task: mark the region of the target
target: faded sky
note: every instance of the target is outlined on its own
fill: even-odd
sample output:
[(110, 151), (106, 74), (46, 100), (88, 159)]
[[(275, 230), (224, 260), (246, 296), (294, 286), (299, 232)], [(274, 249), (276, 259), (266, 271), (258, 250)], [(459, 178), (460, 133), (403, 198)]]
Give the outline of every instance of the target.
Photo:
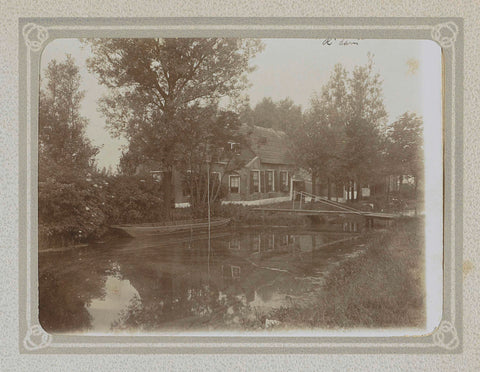
[[(440, 85), (440, 73), (436, 82), (426, 78), (433, 65), (436, 71), (440, 63), (440, 56), (434, 43), (427, 41), (399, 40), (358, 40), (358, 45), (341, 45), (340, 40), (333, 41), (333, 45), (325, 45), (324, 39), (264, 39), (266, 49), (250, 62), (258, 68), (249, 77), (251, 85), (247, 93), (250, 97), (252, 108), (264, 97), (272, 97), (275, 101), (288, 97), (304, 109), (308, 107), (309, 99), (314, 91), (319, 91), (326, 82), (335, 64), (342, 63), (350, 72), (355, 65), (366, 64), (368, 51), (374, 55), (375, 67), (383, 79), (383, 88), (386, 108), (389, 115), (389, 124), (406, 111), (416, 112), (427, 119), (429, 108), (429, 98), (437, 93)], [(43, 52), (41, 61), (43, 70), (51, 59), (63, 60), (66, 54), (71, 54), (80, 70), (85, 98), (82, 104), (81, 113), (89, 119), (87, 134), (94, 144), (103, 146), (97, 158), (99, 166), (117, 166), (120, 154), (119, 146), (124, 142), (110, 137), (105, 127), (105, 122), (97, 110), (97, 100), (106, 92), (105, 88), (97, 84), (95, 77), (87, 71), (85, 63), (91, 52), (88, 47), (83, 48), (77, 39), (57, 39), (49, 44)]]

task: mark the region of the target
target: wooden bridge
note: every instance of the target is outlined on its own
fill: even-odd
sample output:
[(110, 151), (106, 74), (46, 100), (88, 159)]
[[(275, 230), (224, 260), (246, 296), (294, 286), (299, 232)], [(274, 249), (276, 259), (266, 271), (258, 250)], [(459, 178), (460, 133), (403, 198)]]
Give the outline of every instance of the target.
[[(340, 203), (329, 200), (326, 198), (315, 195), (303, 191), (301, 192), (294, 192), (292, 204), (292, 208), (255, 208), (254, 211), (284, 213), (291, 213), (304, 215), (310, 217), (322, 215), (329, 216), (360, 216), (365, 218), (367, 228), (368, 227), (374, 227), (374, 220), (383, 220), (390, 221), (399, 218), (400, 215), (388, 213), (363, 211)], [(326, 210), (306, 209), (302, 208), (302, 201), (308, 197), (310, 200), (322, 203), (338, 210)], [(298, 194), (300, 198), (299, 208), (295, 208), (295, 199)]]

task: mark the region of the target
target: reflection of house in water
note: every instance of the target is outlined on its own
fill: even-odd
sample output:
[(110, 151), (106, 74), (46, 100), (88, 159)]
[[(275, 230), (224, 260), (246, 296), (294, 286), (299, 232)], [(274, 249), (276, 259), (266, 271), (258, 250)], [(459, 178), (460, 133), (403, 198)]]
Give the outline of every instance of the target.
[(242, 257), (248, 257), (254, 260), (263, 257), (271, 255), (287, 253), (304, 252), (311, 251), (317, 248), (327, 242), (327, 238), (323, 236), (313, 236), (310, 234), (289, 234), (277, 232), (253, 232), (246, 236), (242, 236), (242, 240), (235, 236), (230, 238), (227, 243), (229, 250), (235, 255)]
[(343, 231), (348, 232), (358, 232), (359, 230), (358, 222), (351, 220), (353, 221), (344, 222), (342, 226), (343, 227)]
[(235, 238), (232, 238), (228, 243), (228, 248), (231, 250), (239, 250), (241, 247), (239, 239)]
[(238, 266), (231, 265), (230, 267), (231, 269), (231, 273), (232, 279), (236, 280), (240, 278), (241, 268)]

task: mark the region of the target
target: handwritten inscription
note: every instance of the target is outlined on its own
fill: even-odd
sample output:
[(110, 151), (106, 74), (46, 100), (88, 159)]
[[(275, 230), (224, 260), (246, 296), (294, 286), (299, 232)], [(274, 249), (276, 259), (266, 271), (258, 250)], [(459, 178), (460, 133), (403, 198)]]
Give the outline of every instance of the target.
[(345, 46), (354, 45), (358, 46), (359, 45), (359, 41), (357, 40), (343, 39), (329, 38), (323, 40), (322, 45), (327, 46), (338, 45)]

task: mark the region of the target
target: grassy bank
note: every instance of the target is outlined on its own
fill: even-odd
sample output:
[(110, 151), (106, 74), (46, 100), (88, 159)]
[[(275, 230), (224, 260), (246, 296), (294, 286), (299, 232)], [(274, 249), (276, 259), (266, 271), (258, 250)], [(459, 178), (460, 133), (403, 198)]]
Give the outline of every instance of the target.
[(424, 251), (424, 225), (422, 219), (412, 218), (400, 220), (390, 231), (376, 235), (370, 239), (365, 254), (340, 265), (327, 277), (325, 285), (315, 301), (315, 305), (305, 308), (295, 305), (274, 310), (266, 318), (280, 321), (281, 327), (347, 328), (364, 327), (417, 327), (425, 325)]

